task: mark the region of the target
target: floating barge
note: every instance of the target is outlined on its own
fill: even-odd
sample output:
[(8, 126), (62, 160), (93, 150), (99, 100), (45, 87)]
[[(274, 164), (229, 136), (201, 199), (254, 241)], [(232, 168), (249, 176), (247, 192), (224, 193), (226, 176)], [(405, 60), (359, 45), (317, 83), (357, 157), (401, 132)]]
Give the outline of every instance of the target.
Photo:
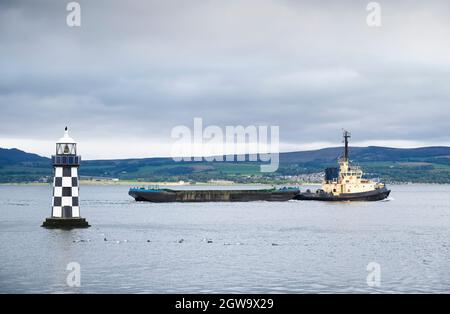
[(300, 191), (296, 188), (265, 189), (245, 190), (179, 190), (152, 188), (131, 188), (129, 191), (129, 195), (133, 197), (136, 201), (159, 202), (159, 203), (166, 202), (239, 202), (262, 201), (275, 201), (273, 202), (287, 201), (293, 199)]

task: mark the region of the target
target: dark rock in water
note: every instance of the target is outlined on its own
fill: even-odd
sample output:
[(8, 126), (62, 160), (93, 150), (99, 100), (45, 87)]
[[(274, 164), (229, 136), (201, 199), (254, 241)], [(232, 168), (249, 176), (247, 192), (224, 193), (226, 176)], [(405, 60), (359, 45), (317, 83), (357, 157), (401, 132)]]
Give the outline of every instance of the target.
[(107, 241), (107, 238), (105, 236), (104, 241)]
[(147, 239), (147, 243), (150, 243), (152, 241), (148, 240)]

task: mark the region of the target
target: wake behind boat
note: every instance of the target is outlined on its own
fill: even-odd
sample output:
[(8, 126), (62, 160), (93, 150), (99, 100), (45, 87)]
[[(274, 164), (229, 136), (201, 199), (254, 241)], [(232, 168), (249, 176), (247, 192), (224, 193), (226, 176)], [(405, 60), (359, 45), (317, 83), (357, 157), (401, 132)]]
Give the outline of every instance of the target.
[(279, 189), (275, 188), (269, 189), (235, 190), (178, 190), (154, 188), (131, 188), (129, 191), (129, 195), (133, 197), (136, 201), (160, 202), (238, 202), (261, 201), (287, 201), (292, 199), (299, 193), (299, 189), (295, 188), (289, 188), (285, 187)]

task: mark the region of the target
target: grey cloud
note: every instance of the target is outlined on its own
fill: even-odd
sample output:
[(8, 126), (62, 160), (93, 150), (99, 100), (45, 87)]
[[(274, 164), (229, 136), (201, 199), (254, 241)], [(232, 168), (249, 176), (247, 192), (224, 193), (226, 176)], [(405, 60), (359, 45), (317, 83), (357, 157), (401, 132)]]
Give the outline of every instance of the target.
[(0, 138), (54, 138), (56, 130), (66, 123), (77, 129), (81, 139), (99, 140), (120, 132), (117, 144), (128, 136), (145, 139), (151, 136), (162, 141), (170, 141), (170, 128), (180, 124), (191, 125), (193, 117), (203, 117), (206, 124), (233, 125), (267, 124), (280, 126), (282, 142), (288, 144), (304, 144), (312, 142), (338, 142), (339, 132), (342, 127), (350, 128), (359, 140), (392, 140), (450, 144), (450, 75), (450, 23), (447, 14), (450, 5), (445, 1), (397, 1), (381, 2), (383, 27), (377, 29), (366, 27), (365, 1), (201, 1), (79, 1), (82, 9), (82, 27), (76, 30), (65, 25), (65, 1), (42, 1), (0, 1)]

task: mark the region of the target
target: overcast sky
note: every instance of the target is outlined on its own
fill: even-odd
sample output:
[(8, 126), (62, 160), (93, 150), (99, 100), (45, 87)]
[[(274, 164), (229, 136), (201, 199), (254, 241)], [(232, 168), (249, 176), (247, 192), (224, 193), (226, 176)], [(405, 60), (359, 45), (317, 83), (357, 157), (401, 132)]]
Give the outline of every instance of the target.
[(193, 117), (202, 117), (205, 125), (280, 125), (281, 151), (289, 151), (340, 145), (342, 127), (353, 132), (353, 145), (377, 145), (403, 147), (450, 144), (450, 1), (380, 1), (382, 27), (369, 27), (366, 22), (368, 1), (232, 0), (173, 0), (143, 1), (79, 0), (81, 7), (81, 27), (67, 27), (67, 1), (0, 0), (0, 147), (15, 147), (48, 156), (53, 153), (55, 142), (68, 124), (72, 137), (80, 142), (80, 153), (85, 158), (103, 158), (168, 156), (171, 151), (171, 129), (177, 125), (193, 126)]

